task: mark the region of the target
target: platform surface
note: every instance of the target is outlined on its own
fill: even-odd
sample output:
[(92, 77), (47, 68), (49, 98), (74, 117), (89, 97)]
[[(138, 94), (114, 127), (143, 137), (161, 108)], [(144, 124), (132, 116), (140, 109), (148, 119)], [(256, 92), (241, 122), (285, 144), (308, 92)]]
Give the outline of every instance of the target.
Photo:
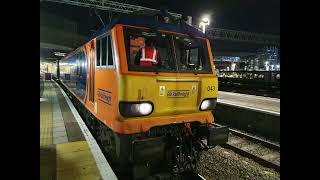
[(95, 159), (91, 151), (90, 147), (83, 134), (78, 123), (75, 118), (59, 88), (53, 81), (45, 81), (43, 84), (43, 93), (41, 98), (40, 96), (40, 175), (41, 179), (52, 180), (86, 180), (84, 179), (97, 180), (102, 179)]
[(279, 114), (280, 116), (280, 99), (260, 96), (251, 95), (236, 93), (222, 91), (218, 91), (218, 98), (217, 102), (220, 103), (227, 104), (231, 105), (245, 108), (259, 111), (263, 111), (275, 114)]

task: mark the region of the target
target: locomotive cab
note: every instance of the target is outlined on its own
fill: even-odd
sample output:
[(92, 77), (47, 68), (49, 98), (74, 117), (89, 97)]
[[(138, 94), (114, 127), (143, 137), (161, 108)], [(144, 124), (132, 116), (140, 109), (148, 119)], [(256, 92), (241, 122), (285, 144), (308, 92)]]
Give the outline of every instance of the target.
[[(152, 107), (152, 112), (142, 115), (147, 115), (151, 117), (185, 114), (191, 114), (207, 110), (211, 110), (215, 107), (217, 95), (217, 76), (213, 73), (214, 67), (210, 60), (209, 45), (206, 39), (192, 37), (182, 34), (171, 32), (156, 31), (156, 32), (143, 28), (123, 27), (127, 61), (128, 75), (123, 77), (127, 83), (122, 86), (127, 96), (121, 104), (120, 113), (125, 118), (135, 116), (131, 112), (127, 110), (130, 105), (125, 105), (127, 101), (150, 101), (145, 104), (146, 109), (149, 102)], [(137, 57), (145, 45), (145, 41), (151, 38), (155, 39), (155, 48), (158, 52), (157, 65), (153, 67), (143, 67), (137, 63)]]
[[(134, 139), (132, 142), (132, 155), (129, 157), (136, 163), (153, 164), (149, 162), (166, 159), (177, 164), (182, 164), (189, 160), (192, 165), (184, 168), (190, 170), (196, 168), (195, 166), (200, 151), (224, 143), (228, 140), (228, 128), (224, 127), (213, 127), (214, 118), (212, 112), (216, 105), (218, 89), (218, 82), (209, 41), (201, 32), (193, 33), (176, 30), (177, 25), (171, 25), (173, 28), (152, 28), (145, 26), (121, 25), (116, 26), (116, 33), (120, 35), (121, 42), (119, 42), (120, 77), (119, 82), (119, 112), (118, 117), (122, 125), (127, 127), (124, 132), (129, 130), (133, 133), (143, 134), (143, 139)], [(146, 41), (151, 38), (155, 41), (155, 48), (158, 52), (156, 67), (145, 67), (140, 65), (137, 57), (141, 57), (141, 49), (146, 46)], [(139, 172), (146, 172), (146, 166), (139, 166), (134, 172), (135, 176), (140, 177)], [(179, 153), (192, 158), (188, 160), (174, 160)], [(208, 141), (206, 145), (202, 142), (204, 140)], [(190, 151), (185, 149), (187, 148), (193, 149)], [(191, 146), (187, 145), (190, 141)]]
[[(115, 25), (115, 32), (120, 40), (118, 45), (120, 66), (119, 71), (119, 96), (118, 94), (119, 110), (118, 119), (123, 125), (128, 123), (132, 124), (131, 129), (136, 133), (149, 131), (154, 127), (164, 125), (191, 122), (196, 122), (207, 125), (213, 123), (214, 119), (212, 113), (216, 105), (218, 90), (218, 82), (209, 41), (200, 31), (190, 32), (179, 29), (177, 25), (165, 24), (173, 26), (170, 28), (149, 28), (145, 26), (119, 25)], [(141, 49), (145, 47), (145, 42), (152, 38), (155, 42), (154, 50), (157, 50), (157, 65), (153, 67), (147, 67), (139, 65), (139, 57), (141, 57)]]

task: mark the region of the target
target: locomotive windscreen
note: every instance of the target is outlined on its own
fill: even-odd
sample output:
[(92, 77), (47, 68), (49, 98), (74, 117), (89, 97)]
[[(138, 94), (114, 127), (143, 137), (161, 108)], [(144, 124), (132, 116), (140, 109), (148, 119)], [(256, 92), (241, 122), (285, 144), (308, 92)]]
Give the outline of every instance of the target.
[[(128, 27), (125, 27), (124, 29), (126, 52), (127, 50), (127, 57), (129, 71), (147, 72), (157, 72), (180, 73), (210, 74), (212, 73), (210, 61), (207, 44), (205, 39), (197, 38), (186, 35), (184, 35), (173, 33), (156, 31), (152, 31), (148, 29), (144, 29)], [(158, 63), (156, 67), (146, 67), (140, 66), (139, 58), (141, 57), (141, 48), (145, 47), (145, 42), (151, 38), (155, 44), (155, 49), (158, 50), (158, 58), (157, 56)]]

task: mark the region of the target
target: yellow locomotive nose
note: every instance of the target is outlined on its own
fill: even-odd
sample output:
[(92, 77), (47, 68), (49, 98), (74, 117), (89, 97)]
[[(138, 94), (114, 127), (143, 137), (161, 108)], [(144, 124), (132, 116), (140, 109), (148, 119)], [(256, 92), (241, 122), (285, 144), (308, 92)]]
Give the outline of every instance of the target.
[(149, 117), (166, 116), (184, 114), (197, 113), (206, 110), (210, 110), (214, 109), (217, 96), (217, 77), (208, 77), (204, 76), (200, 77), (182, 77), (144, 76), (125, 75), (127, 76), (122, 76), (122, 93), (124, 97), (121, 102), (151, 102), (154, 107), (153, 111), (149, 116)]

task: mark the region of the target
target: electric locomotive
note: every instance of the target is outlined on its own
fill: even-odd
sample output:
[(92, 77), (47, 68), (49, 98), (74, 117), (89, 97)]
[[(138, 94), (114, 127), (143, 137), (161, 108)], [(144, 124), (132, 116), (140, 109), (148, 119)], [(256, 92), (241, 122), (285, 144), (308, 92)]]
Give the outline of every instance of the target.
[[(92, 37), (87, 43), (70, 53), (59, 62), (58, 71), (60, 81), (84, 118), (87, 125), (91, 130), (108, 158), (117, 168), (121, 174), (127, 173), (133, 179), (143, 178), (157, 173), (166, 172), (179, 173), (185, 171), (195, 171), (198, 159), (201, 151), (225, 143), (228, 139), (228, 129), (224, 127), (214, 127), (214, 109), (216, 105), (218, 89), (218, 82), (211, 49), (210, 42), (202, 32), (195, 28), (186, 24), (182, 19), (171, 19), (165, 21), (158, 16), (130, 16), (126, 15), (116, 19)], [(134, 63), (140, 48), (145, 46), (145, 41), (150, 38), (155, 38), (158, 52), (158, 64), (157, 68), (142, 67)]]

